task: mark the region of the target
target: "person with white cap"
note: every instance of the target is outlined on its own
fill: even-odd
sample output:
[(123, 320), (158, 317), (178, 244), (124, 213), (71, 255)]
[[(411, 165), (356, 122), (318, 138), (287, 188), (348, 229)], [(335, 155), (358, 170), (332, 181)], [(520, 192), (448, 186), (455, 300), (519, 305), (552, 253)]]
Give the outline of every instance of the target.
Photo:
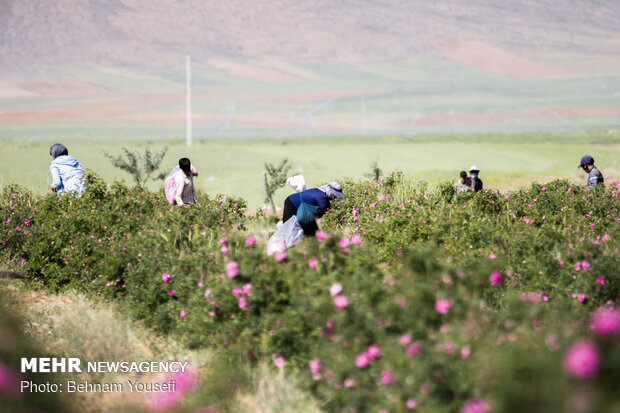
[(306, 236), (314, 236), (318, 228), (315, 218), (319, 218), (324, 215), (331, 205), (331, 201), (336, 198), (343, 198), (342, 187), (340, 183), (334, 181), (317, 188), (307, 189), (291, 195), (287, 197), (284, 203), (283, 216), (283, 222), (286, 223), (292, 216), (296, 216)]
[(479, 173), (479, 169), (476, 165), (472, 165), (469, 169), (469, 187), (470, 187), (472, 191), (477, 192), (483, 189), (483, 181), (478, 177)]
[(604, 178), (602, 174), (594, 165), (594, 158), (590, 155), (584, 155), (581, 159), (580, 163), (578, 167), (583, 169), (588, 175), (586, 187), (588, 190), (599, 184), (604, 184)]

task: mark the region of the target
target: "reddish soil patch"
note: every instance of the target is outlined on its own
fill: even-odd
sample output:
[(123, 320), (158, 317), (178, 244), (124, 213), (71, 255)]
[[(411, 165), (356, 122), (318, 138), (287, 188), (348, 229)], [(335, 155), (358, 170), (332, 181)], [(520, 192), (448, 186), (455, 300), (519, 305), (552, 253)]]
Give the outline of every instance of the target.
[(209, 65), (218, 69), (223, 70), (235, 76), (270, 84), (277, 83), (288, 83), (302, 80), (301, 78), (267, 68), (245, 65), (230, 61), (219, 59), (213, 59), (208, 62)]
[(24, 83), (19, 83), (17, 86), (21, 89), (28, 91), (41, 96), (52, 97), (67, 97), (90, 96), (103, 96), (113, 94), (109, 90), (86, 82), (59, 82), (55, 83), (45, 82), (28, 82)]
[(490, 45), (476, 41), (470, 41), (454, 40), (435, 45), (447, 58), (454, 60), (466, 65), (490, 72), (522, 79), (568, 76), (575, 74), (561, 68), (523, 58)]
[(319, 101), (323, 101), (327, 99), (336, 99), (357, 96), (382, 94), (389, 92), (385, 90), (350, 90), (348, 91), (327, 91), (311, 92), (300, 94), (280, 96), (268, 99), (262, 99), (256, 102), (259, 103), (276, 103), (280, 104), (301, 103)]
[(427, 125), (462, 124), (491, 123), (503, 123), (526, 117), (554, 117), (558, 116), (567, 117), (577, 116), (620, 115), (620, 108), (538, 108), (536, 109), (528, 109), (521, 112), (515, 113), (481, 114), (474, 113), (462, 114), (447, 114), (443, 113), (435, 114), (423, 115), (419, 117), (412, 117), (393, 122), (392, 125), (396, 127)]

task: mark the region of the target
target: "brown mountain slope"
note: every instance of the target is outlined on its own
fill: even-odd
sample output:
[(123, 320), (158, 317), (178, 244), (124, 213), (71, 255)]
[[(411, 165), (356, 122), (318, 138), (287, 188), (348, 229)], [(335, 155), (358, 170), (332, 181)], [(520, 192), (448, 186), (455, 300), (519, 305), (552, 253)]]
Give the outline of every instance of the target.
[(572, 52), (619, 55), (620, 1), (556, 0), (528, 0), (503, 2), (478, 0), (427, 1), (387, 0), (368, 1), (354, 0), (303, 0), (156, 0), (0, 0), (0, 76), (19, 77), (59, 72), (68, 66), (126, 66), (149, 70), (163, 70), (189, 52), (198, 63), (221, 57), (232, 59), (272, 57), (295, 62), (347, 63), (374, 60), (402, 59), (433, 49), (433, 44), (453, 39), (488, 42), (516, 53)]

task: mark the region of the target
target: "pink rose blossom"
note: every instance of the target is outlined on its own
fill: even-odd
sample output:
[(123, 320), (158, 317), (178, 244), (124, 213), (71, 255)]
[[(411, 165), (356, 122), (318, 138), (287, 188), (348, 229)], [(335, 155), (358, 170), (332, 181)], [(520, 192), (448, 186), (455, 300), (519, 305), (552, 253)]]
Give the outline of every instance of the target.
[(350, 242), (349, 238), (345, 237), (342, 237), (339, 242), (339, 247), (345, 249), (343, 248), (347, 248), (349, 246)]
[(599, 277), (598, 279), (597, 277), (596, 283), (602, 285), (606, 284), (605, 283), (605, 278), (603, 277)]
[(350, 388), (355, 387), (356, 383), (355, 380), (351, 379), (352, 378), (347, 378), (346, 380), (345, 378), (344, 384), (343, 382), (345, 388)]
[(370, 359), (374, 359), (379, 357), (380, 355), (380, 348), (376, 345), (372, 344), (374, 345), (370, 345), (367, 351), (367, 353)]
[(311, 372), (313, 373), (317, 373), (320, 372), (321, 368), (321, 365), (319, 360), (317, 359), (312, 359), (309, 363), (309, 367)]
[(243, 296), (238, 299), (238, 306), (243, 310), (245, 310), (247, 307), (248, 303), (246, 297)]
[(496, 257), (497, 256), (493, 253), (490, 253), (488, 257), (490, 260), (494, 260)]
[(245, 244), (248, 248), (249, 247), (255, 244), (256, 240), (256, 237), (254, 236), (249, 236), (246, 240)]
[(367, 353), (366, 352), (362, 352), (358, 354), (357, 355), (355, 359), (355, 363), (358, 368), (362, 368), (366, 367), (369, 363), (370, 359)]
[(223, 245), (227, 243), (227, 237), (222, 237), (219, 239), (219, 243)]
[(336, 308), (341, 309), (342, 309), (348, 306), (348, 300), (345, 296), (341, 295), (339, 295), (334, 298), (334, 304)]
[(599, 365), (599, 358), (598, 351), (595, 345), (588, 341), (579, 341), (572, 346), (567, 352), (564, 358), (564, 369), (571, 375), (578, 378), (583, 378), (592, 377), (597, 374)]
[(173, 290), (168, 291), (168, 295), (170, 296), (174, 296), (175, 292), (174, 288)]
[(181, 310), (183, 311), (180, 311), (179, 316), (181, 319), (185, 318), (186, 314), (187, 314), (185, 310)]
[(438, 299), (436, 302), (435, 306), (435, 310), (439, 313), (441, 314), (445, 314), (449, 311), (452, 304), (450, 300), (448, 299)]
[(241, 288), (237, 287), (234, 287), (232, 291), (233, 296), (237, 297), (238, 298), (242, 295), (242, 291)]
[(422, 346), (421, 343), (415, 343), (407, 348), (406, 351), (406, 355), (408, 356), (412, 356), (420, 352)]
[(253, 286), (249, 283), (246, 283), (242, 286), (242, 290), (244, 294), (251, 295), (252, 287)]
[(461, 359), (465, 360), (466, 359), (471, 355), (471, 347), (469, 346), (464, 346), (461, 350), (460, 355)]
[(314, 258), (309, 260), (308, 261), (308, 266), (310, 269), (314, 269), (316, 268), (318, 264), (318, 260)]
[(316, 232), (316, 237), (319, 242), (320, 242), (324, 241), (327, 237), (327, 233), (324, 231), (320, 230)]
[(166, 273), (163, 273), (162, 276), (162, 280), (163, 282), (167, 282), (169, 281), (171, 277), (170, 274)]
[(489, 412), (490, 408), (487, 402), (481, 399), (469, 399), (463, 406), (460, 413), (485, 413)]
[(279, 251), (275, 253), (275, 258), (277, 262), (281, 262), (285, 260), (287, 257), (287, 256), (286, 252), (280, 251)]
[(285, 357), (279, 356), (274, 361), (275, 364), (277, 368), (282, 369), (284, 366), (286, 362), (284, 358)]
[(383, 385), (387, 385), (391, 384), (393, 380), (393, 373), (387, 370), (383, 370), (385, 371), (381, 371), (381, 382)]
[(604, 336), (608, 337), (616, 335), (620, 330), (620, 310), (615, 307), (607, 306), (609, 307), (602, 307), (598, 308), (591, 318), (589, 327), (592, 332), (600, 336)]
[(228, 247), (225, 245), (223, 245), (220, 249), (222, 255), (227, 255), (229, 251)]
[(411, 343), (411, 336), (408, 334), (404, 334), (406, 335), (401, 335), (398, 340), (401, 345), (405, 346)]
[(362, 239), (361, 235), (357, 234), (355, 234), (351, 237), (350, 242), (355, 245), (359, 245), (362, 243)]
[(500, 272), (498, 271), (493, 271), (490, 276), (490, 284), (494, 286), (500, 284), (502, 280), (502, 276)]
[(330, 294), (333, 296), (335, 296), (339, 294), (343, 289), (342, 285), (339, 283), (334, 283), (330, 288)]
[(226, 273), (229, 278), (235, 278), (238, 274), (238, 263), (235, 261), (231, 261), (226, 264)]
[(412, 398), (408, 398), (406, 402), (406, 407), (411, 410), (415, 409), (415, 408), (417, 404), (416, 400)]

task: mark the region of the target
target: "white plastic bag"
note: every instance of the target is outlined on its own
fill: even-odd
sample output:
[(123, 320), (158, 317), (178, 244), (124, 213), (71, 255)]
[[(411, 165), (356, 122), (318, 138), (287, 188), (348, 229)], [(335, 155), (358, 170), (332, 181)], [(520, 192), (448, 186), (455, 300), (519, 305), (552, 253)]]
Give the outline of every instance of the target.
[(295, 175), (295, 176), (287, 178), (285, 182), (296, 190), (296, 192), (300, 192), (306, 189), (306, 184), (305, 179), (303, 175)]
[(298, 241), (302, 238), (304, 234), (303, 230), (296, 217), (293, 216), (278, 228), (268, 241), (267, 245), (266, 254), (271, 255), (277, 252), (283, 252), (288, 248), (292, 247)]

